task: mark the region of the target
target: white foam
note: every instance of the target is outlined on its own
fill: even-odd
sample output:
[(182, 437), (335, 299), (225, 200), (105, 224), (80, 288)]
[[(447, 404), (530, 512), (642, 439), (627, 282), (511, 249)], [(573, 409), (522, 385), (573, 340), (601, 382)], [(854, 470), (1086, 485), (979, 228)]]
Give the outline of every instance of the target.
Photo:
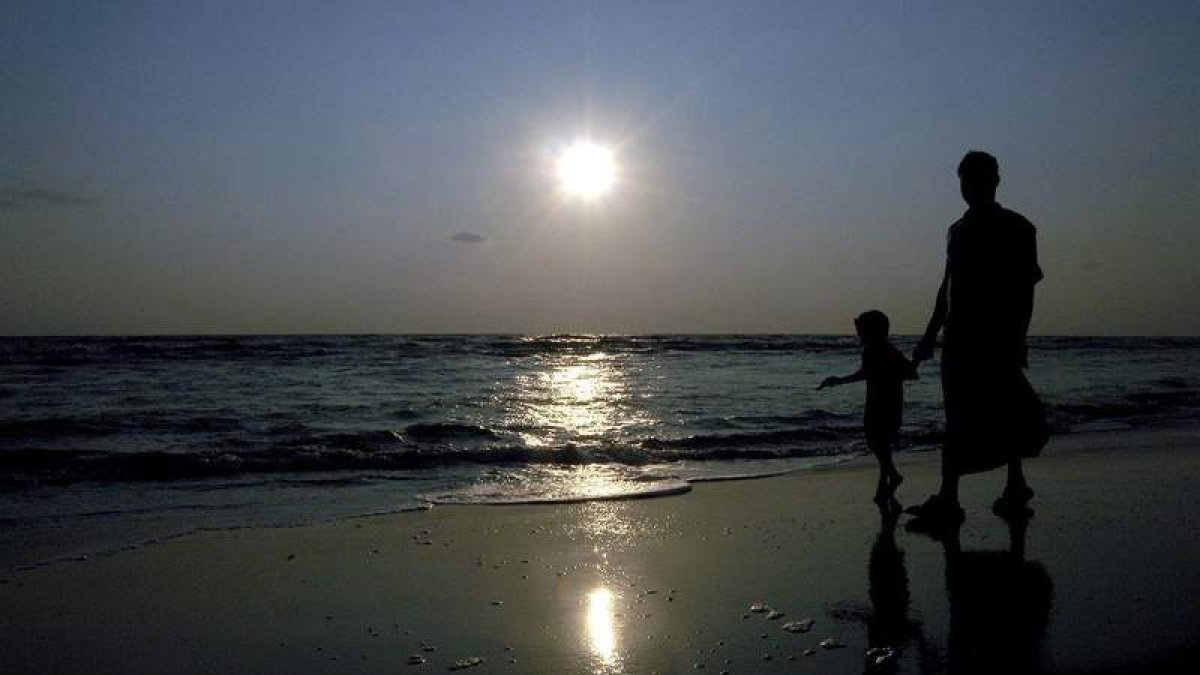
[(657, 497), (687, 492), (692, 488), (689, 482), (673, 476), (655, 476), (635, 468), (610, 465), (585, 465), (570, 467), (546, 466), (533, 466), (502, 474), (493, 474), (466, 487), (441, 493), (423, 495), (426, 500), (439, 504), (477, 504), (494, 505), (564, 503)]

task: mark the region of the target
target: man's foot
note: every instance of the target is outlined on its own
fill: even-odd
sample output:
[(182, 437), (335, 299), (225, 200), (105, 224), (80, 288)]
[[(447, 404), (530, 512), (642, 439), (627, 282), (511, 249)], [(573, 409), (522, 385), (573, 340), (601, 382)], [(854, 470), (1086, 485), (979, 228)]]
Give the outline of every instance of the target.
[(1033, 515), (1033, 510), (1028, 507), (1028, 502), (1034, 497), (1034, 491), (1026, 485), (1018, 488), (1006, 488), (1002, 494), (993, 504), (993, 513), (1007, 520), (1027, 519)]
[(951, 501), (939, 494), (933, 494), (924, 503), (907, 507), (904, 510), (905, 513), (915, 516), (931, 515), (948, 510), (952, 510), (956, 509), (960, 514), (962, 510), (955, 501)]
[(961, 525), (964, 519), (963, 509), (957, 504), (939, 495), (933, 495), (922, 504), (909, 507), (904, 512), (916, 516), (905, 525), (908, 531), (928, 534), (936, 538), (949, 532)]

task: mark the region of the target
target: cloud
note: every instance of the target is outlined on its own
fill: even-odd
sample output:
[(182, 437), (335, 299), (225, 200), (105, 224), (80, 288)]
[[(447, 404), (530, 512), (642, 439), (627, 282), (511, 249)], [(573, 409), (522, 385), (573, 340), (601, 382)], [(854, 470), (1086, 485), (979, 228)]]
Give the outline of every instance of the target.
[(79, 194), (60, 190), (45, 188), (0, 188), (0, 208), (8, 208), (24, 206), (80, 206), (93, 204), (96, 200), (91, 197)]
[(486, 241), (486, 237), (478, 234), (467, 232), (459, 232), (449, 237), (451, 240), (459, 243), (470, 244), (476, 244)]

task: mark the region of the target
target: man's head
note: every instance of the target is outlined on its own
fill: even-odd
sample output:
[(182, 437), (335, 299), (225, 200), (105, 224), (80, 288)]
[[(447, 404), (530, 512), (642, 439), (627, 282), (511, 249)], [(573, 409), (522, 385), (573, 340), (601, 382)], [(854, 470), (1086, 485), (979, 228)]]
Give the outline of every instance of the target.
[(973, 150), (965, 154), (958, 167), (958, 174), (960, 181), (960, 191), (963, 198), (970, 207), (986, 206), (995, 202), (996, 191), (1000, 181), (998, 162), (994, 156), (982, 151)]
[(888, 317), (882, 312), (878, 310), (870, 310), (859, 315), (855, 320), (855, 326), (858, 334), (864, 343), (883, 341), (887, 339), (890, 327)]

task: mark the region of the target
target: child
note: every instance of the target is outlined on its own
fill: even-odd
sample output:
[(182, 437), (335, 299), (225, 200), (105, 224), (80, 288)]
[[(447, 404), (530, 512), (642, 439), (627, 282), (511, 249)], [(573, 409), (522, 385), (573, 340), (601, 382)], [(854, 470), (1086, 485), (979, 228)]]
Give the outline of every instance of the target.
[(862, 364), (858, 371), (846, 377), (828, 377), (817, 389), (866, 380), (867, 386), (864, 425), (868, 446), (878, 459), (880, 467), (880, 476), (874, 500), (881, 504), (894, 501), (894, 492), (904, 479), (893, 464), (892, 447), (903, 419), (903, 381), (917, 379), (915, 366), (888, 341), (889, 321), (885, 314), (875, 309), (862, 314), (855, 319), (855, 327), (863, 345)]

